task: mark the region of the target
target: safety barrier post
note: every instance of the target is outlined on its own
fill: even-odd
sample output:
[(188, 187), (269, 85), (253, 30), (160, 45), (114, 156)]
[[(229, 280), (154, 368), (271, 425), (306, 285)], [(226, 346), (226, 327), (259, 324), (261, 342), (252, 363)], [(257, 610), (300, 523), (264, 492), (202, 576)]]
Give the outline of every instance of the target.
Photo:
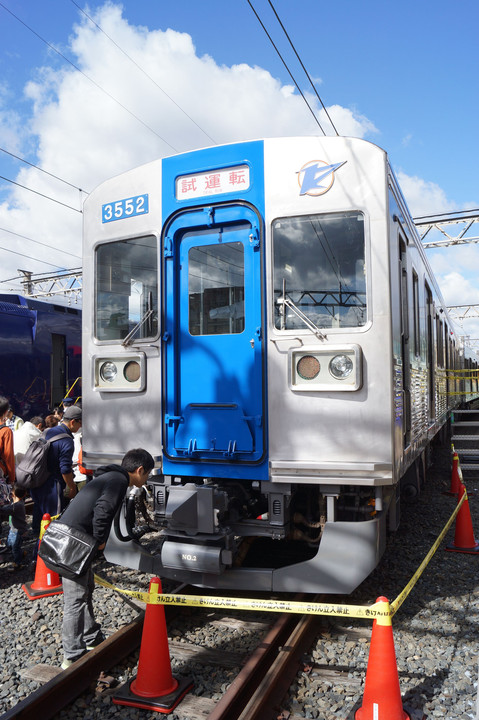
[(467, 553), (474, 554), (479, 554), (479, 543), (476, 542), (474, 535), (468, 499), (465, 484), (461, 482), (458, 495), (458, 505), (465, 494), (465, 499), (460, 508), (456, 518), (455, 533), (454, 541), (446, 547), (446, 551)]
[(459, 457), (457, 453), (453, 451), (453, 459), (452, 468), (450, 489), (444, 493), (448, 495), (457, 496), (460, 488), (460, 485), (463, 481), (461, 467), (460, 469)]
[(391, 619), (388, 599), (380, 596), (375, 602), (384, 606), (386, 613), (374, 619), (373, 624), (362, 706), (355, 714), (355, 720), (410, 720), (410, 716), (403, 710), (397, 668)]
[(164, 606), (155, 601), (155, 596), (162, 592), (161, 579), (156, 577), (150, 581), (149, 592), (150, 599), (146, 607), (137, 675), (132, 681), (122, 686), (112, 699), (114, 704), (140, 708), (154, 711), (166, 714), (171, 712), (193, 685), (192, 680), (188, 678), (176, 679), (172, 676)]
[[(23, 584), (22, 588), (30, 600), (61, 594), (63, 591), (61, 580), (57, 573), (47, 568), (43, 560), (37, 555), (35, 574), (34, 580)], [(51, 521), (51, 516), (45, 513), (42, 518), (40, 531), (39, 544), (40, 544), (44, 534)]]

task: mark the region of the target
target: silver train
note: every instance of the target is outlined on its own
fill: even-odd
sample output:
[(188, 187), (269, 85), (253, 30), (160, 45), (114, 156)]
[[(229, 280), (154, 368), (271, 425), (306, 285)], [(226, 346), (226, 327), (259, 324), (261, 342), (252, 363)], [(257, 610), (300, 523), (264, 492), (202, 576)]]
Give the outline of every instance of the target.
[(83, 405), (83, 459), (89, 468), (117, 461), (131, 447), (146, 447), (158, 463), (149, 485), (155, 531), (146, 544), (134, 534), (133, 498), (127, 499), (105, 553), (112, 562), (199, 586), (228, 589), (349, 593), (375, 568), (384, 551), (387, 531), (399, 527), (401, 497), (413, 501), (424, 481), (432, 439), (446, 428), (452, 409), (479, 396), (475, 356), (465, 357), (385, 151), (358, 138), (273, 138), (208, 148), (155, 161), (103, 183), (89, 197), (84, 206)]

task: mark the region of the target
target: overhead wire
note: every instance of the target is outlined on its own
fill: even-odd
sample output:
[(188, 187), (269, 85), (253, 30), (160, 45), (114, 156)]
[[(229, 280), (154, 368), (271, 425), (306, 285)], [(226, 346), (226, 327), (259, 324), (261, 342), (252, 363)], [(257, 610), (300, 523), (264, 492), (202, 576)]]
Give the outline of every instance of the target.
[(1, 147), (0, 146), (0, 151), (1, 151), (22, 162), (59, 181), (65, 184), (82, 193), (89, 194), (89, 192), (84, 190), (73, 184), (48, 171), (9, 151)]
[(128, 113), (169, 147), (176, 152), (180, 152), (176, 148), (134, 113), (130, 110), (77, 66), (68, 58), (20, 18), (1, 2), (0, 1), (0, 6), (16, 19), (19, 22), (64, 60), (85, 77), (91, 83)]
[(0, 227), (0, 231), (9, 233), (16, 236), (30, 241), (34, 243), (53, 250), (58, 251), (76, 258), (81, 260), (81, 256), (71, 253), (60, 248), (52, 246), (42, 242), (21, 234), (5, 228)]
[(315, 121), (325, 136), (327, 135), (320, 123), (314, 111), (307, 100), (298, 83), (292, 74), (286, 62), (274, 42), (272, 38), (255, 9), (250, 0), (246, 0), (257, 19), (271, 43), (276, 52), (293, 82), (310, 111)]
[[(66, 273), (70, 274), (75, 273), (79, 273), (83, 270), (80, 266), (79, 268), (63, 269), (58, 269), (58, 275), (61, 277), (65, 275)], [(32, 279), (37, 279), (39, 280), (51, 278), (52, 276), (51, 271), (50, 273), (44, 272), (37, 273), (32, 273)], [(0, 283), (12, 282), (16, 280), (24, 280), (25, 276), (21, 275), (22, 276), (17, 276), (3, 280), (0, 280)], [(58, 268), (60, 266), (53, 266)]]
[(425, 220), (455, 215), (465, 215), (464, 219), (472, 219), (467, 216), (467, 213), (472, 213), (479, 214), (479, 207), (474, 209), (469, 209), (463, 210), (444, 213), (439, 213), (431, 215), (419, 216), (413, 217), (413, 221), (415, 222), (419, 220)]
[(81, 8), (75, 0), (71, 0), (72, 4), (76, 6), (91, 23), (100, 30), (117, 49), (121, 52), (168, 98), (192, 123), (210, 140), (216, 145), (217, 143), (184, 109), (145, 71), (108, 33), (106, 33), (103, 29), (85, 10)]
[(268, 0), (269, 4), (273, 11), (275, 15), (277, 20), (280, 25), (294, 52), (308, 80), (320, 103), (323, 108), (328, 119), (337, 136), (340, 136), (329, 114), (327, 109), (324, 104), (311, 78), (298, 53), (277, 12), (271, 0)]
[[(27, 258), (32, 261), (33, 261), (48, 265), (52, 267), (56, 268), (61, 271), (63, 270), (61, 266), (50, 263), (46, 261), (35, 258), (33, 258), (29, 255), (24, 254), (14, 250), (0, 246), (0, 250), (6, 251), (19, 256)], [(6, 280), (1, 282), (7, 282)]]
[(82, 210), (80, 210), (47, 195), (19, 183), (1, 175), (0, 174), (0, 179), (13, 184), (24, 189), (28, 190), (28, 191), (50, 200), (58, 204), (82, 214)]

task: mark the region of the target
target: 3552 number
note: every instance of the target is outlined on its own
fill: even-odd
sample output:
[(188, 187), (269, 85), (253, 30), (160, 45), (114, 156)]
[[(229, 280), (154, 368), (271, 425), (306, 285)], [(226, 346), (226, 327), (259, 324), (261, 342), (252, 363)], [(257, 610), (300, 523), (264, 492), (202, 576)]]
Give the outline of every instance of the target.
[(102, 205), (102, 223), (110, 222), (148, 213), (149, 209), (148, 200), (148, 194), (144, 194), (138, 196), (127, 198)]

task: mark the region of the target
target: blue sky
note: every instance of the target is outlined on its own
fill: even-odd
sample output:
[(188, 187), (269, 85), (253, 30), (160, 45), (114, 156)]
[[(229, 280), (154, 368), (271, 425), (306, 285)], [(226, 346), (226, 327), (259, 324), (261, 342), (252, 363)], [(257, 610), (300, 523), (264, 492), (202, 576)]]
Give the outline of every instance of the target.
[[(87, 191), (108, 177), (159, 156), (210, 144), (270, 135), (317, 134), (319, 130), (246, 0), (168, 0), (126, 0), (122, 3), (73, 0), (0, 0), (0, 146)], [(341, 134), (361, 136), (386, 148), (414, 215), (479, 207), (477, 122), (479, 102), (477, 44), (478, 0), (443, 1), (338, 0), (334, 2), (275, 0), (275, 7)], [(56, 203), (0, 179), (0, 249), (0, 282), (17, 276), (19, 267), (47, 273), (56, 268), (78, 267), (81, 243), (80, 192), (0, 152), (0, 175), (57, 199)], [(449, 304), (479, 302), (477, 286), (478, 249), (473, 246), (428, 252)], [(326, 129), (328, 123), (266, 0), (251, 0)], [(153, 80), (149, 79), (85, 17), (79, 8), (84, 9)], [(82, 75), (39, 39), (40, 35), (86, 74)], [(98, 85), (129, 109), (129, 113), (98, 89)], [(0, 287), (19, 287), (13, 280)]]

